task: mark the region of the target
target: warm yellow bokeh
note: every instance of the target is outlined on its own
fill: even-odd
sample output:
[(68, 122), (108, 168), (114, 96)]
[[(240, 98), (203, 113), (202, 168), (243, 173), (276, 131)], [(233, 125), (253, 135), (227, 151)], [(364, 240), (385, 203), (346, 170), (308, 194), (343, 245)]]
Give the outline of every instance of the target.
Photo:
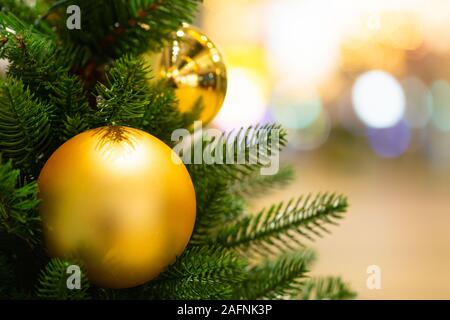
[[(223, 107), (213, 123), (227, 130), (257, 123), (276, 122), (288, 129), (288, 144), (283, 156), (296, 167), (297, 178), (289, 189), (276, 190), (254, 201), (253, 212), (301, 194), (333, 190), (348, 195), (350, 207), (340, 227), (332, 229), (333, 234), (312, 244), (320, 256), (310, 276), (339, 275), (355, 289), (360, 299), (450, 299), (450, 278), (446, 276), (450, 266), (450, 201), (450, 0), (205, 0), (196, 24), (221, 47), (227, 61), (229, 90)], [(382, 277), (380, 290), (367, 287), (368, 267), (380, 266)]]

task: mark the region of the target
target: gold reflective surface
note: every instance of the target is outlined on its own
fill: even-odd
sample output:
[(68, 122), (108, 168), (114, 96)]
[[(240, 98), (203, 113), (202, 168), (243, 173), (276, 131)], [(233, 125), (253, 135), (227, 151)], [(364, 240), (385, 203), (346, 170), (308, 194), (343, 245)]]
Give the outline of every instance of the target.
[(125, 127), (105, 127), (84, 132), (66, 142), (49, 158), (40, 175), (38, 181), (42, 203), (40, 208), (48, 251), (52, 256), (80, 258), (85, 264), (90, 282), (101, 287), (114, 288), (132, 287), (146, 282), (157, 276), (162, 271), (182, 253), (190, 238), (196, 217), (196, 205), (195, 194), (191, 179), (183, 163), (174, 164), (172, 150), (162, 142), (149, 134), (139, 130)]
[(219, 111), (223, 103), (225, 97), (227, 86), (227, 81), (226, 68), (221, 54), (218, 49), (208, 37), (195, 28), (184, 23), (183, 26), (175, 33), (171, 44), (164, 49), (160, 65), (160, 75), (169, 79), (175, 90), (179, 103), (179, 107), (182, 112), (187, 112), (191, 111), (200, 98), (202, 101), (202, 110), (200, 119), (205, 123), (210, 122)]

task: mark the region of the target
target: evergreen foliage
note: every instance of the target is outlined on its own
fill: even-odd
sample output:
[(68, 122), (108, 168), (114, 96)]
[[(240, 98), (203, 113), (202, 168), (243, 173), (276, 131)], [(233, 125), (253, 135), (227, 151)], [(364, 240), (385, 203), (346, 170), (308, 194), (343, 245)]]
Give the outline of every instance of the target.
[(63, 300), (79, 300), (88, 298), (87, 291), (89, 287), (85, 273), (81, 271), (80, 289), (68, 289), (67, 286), (68, 277), (67, 268), (72, 265), (80, 266), (80, 262), (75, 262), (65, 259), (60, 259), (56, 258), (51, 260), (39, 276), (37, 287), (37, 297), (42, 299)]
[(260, 172), (256, 171), (239, 179), (232, 187), (231, 189), (235, 194), (240, 195), (244, 197), (251, 198), (259, 197), (276, 188), (277, 187), (282, 187), (290, 183), (294, 178), (294, 171), (292, 167), (286, 165), (282, 165), (277, 173), (273, 175), (261, 175)]
[(268, 259), (261, 262), (249, 270), (247, 279), (242, 283), (240, 287), (236, 288), (236, 297), (243, 299), (282, 299), (295, 297), (302, 290), (308, 269), (309, 264), (313, 261), (314, 255), (309, 251), (300, 251), (281, 255), (275, 259)]
[(228, 299), (232, 297), (234, 287), (240, 284), (246, 277), (246, 261), (233, 252), (221, 247), (207, 246), (209, 247), (194, 247), (187, 249), (168, 270), (149, 284), (146, 289), (154, 297), (160, 299)]
[(324, 278), (313, 278), (307, 280), (304, 286), (301, 294), (301, 298), (305, 300), (334, 300), (353, 299), (357, 294), (351, 290), (347, 284), (343, 282), (341, 278), (337, 277), (326, 277)]
[[(314, 255), (303, 245), (329, 232), (327, 228), (341, 218), (348, 204), (344, 196), (327, 193), (315, 196), (301, 197), (252, 214), (247, 200), (289, 183), (293, 178), (293, 168), (284, 165), (276, 175), (263, 176), (260, 171), (271, 157), (277, 155), (286, 144), (286, 131), (277, 124), (250, 127), (212, 137), (205, 135), (194, 141), (192, 147), (200, 146), (218, 160), (213, 164), (187, 164), (197, 197), (197, 218), (193, 235), (186, 251), (157, 278), (141, 286), (124, 291), (91, 287), (83, 272), (82, 290), (67, 290), (67, 267), (74, 262), (66, 259), (49, 259), (41, 243), (41, 226), (38, 212), (39, 200), (36, 179), (44, 163), (56, 148), (75, 135), (88, 129), (111, 125), (125, 125), (145, 130), (171, 146), (171, 132), (179, 128), (189, 128), (200, 115), (203, 101), (198, 101), (193, 111), (187, 115), (178, 111), (178, 102), (173, 90), (165, 81), (152, 78), (152, 72), (140, 54), (159, 50), (182, 23), (192, 21), (200, 0), (38, 0), (36, 7), (30, 7), (21, 0), (2, 0), (0, 4), (0, 58), (9, 60), (8, 72), (0, 81), (0, 298), (93, 299), (280, 299), (284, 298), (319, 299), (337, 299), (352, 298), (355, 294), (338, 278), (309, 279), (307, 275)], [(67, 30), (66, 25), (66, 8), (77, 4), (81, 9), (83, 25), (81, 30)]]
[[(181, 22), (187, 22), (191, 21), (196, 11), (198, 0), (65, 0), (60, 1), (46, 1), (51, 3), (47, 16), (51, 15), (55, 19), (46, 19), (56, 29), (60, 39), (79, 48), (79, 52), (86, 52), (79, 61), (82, 63), (88, 61), (103, 62), (121, 57), (126, 54), (138, 55), (145, 52), (158, 50), (168, 38), (172, 32), (178, 28)], [(71, 5), (77, 5), (80, 9), (83, 16), (83, 25), (81, 29), (69, 30), (66, 26), (66, 9)], [(41, 23), (46, 22), (42, 19)]]
[(342, 218), (342, 212), (346, 209), (347, 205), (345, 198), (341, 196), (337, 196), (333, 194), (316, 195), (313, 199), (309, 196), (305, 198), (300, 197), (296, 200), (291, 200), (286, 204), (282, 203), (274, 205), (267, 210), (263, 210), (259, 213), (255, 215), (248, 215), (234, 221), (219, 230), (216, 235), (212, 240), (213, 243), (219, 243), (224, 246), (230, 248), (245, 248), (261, 254), (271, 253), (275, 250), (281, 251), (292, 248), (295, 244), (303, 246), (302, 238), (312, 241), (317, 237), (321, 237), (323, 233), (330, 233), (325, 225), (336, 224), (336, 220)]
[(39, 203), (37, 194), (38, 190), (36, 182), (32, 182), (28, 183), (21, 181), (19, 170), (13, 169), (11, 160), (5, 163), (0, 159), (0, 231), (7, 234), (12, 234), (26, 241), (31, 245), (39, 244), (40, 240), (40, 217), (36, 210)]

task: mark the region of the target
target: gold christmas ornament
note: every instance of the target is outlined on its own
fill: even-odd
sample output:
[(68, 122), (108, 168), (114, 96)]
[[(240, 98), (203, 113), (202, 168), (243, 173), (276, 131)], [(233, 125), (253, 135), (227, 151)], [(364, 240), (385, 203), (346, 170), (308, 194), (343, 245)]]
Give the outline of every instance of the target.
[(196, 202), (194, 189), (189, 173), (182, 162), (176, 163), (177, 157), (169, 147), (153, 136), (140, 130), (124, 127), (116, 126), (89, 130), (74, 137), (57, 149), (44, 166), (38, 180), (42, 203), (40, 208), (47, 247), (51, 256), (79, 258), (84, 262), (90, 281), (99, 287), (114, 288), (124, 288), (136, 286), (153, 279), (181, 254), (189, 241), (194, 225), (196, 214)]
[(175, 32), (173, 39), (170, 44), (163, 51), (160, 66), (160, 72), (161, 76), (169, 79), (171, 84), (175, 89), (176, 94), (179, 101), (179, 107), (181, 112), (188, 112), (192, 110), (198, 100), (202, 98), (203, 106), (200, 119), (205, 124), (211, 121), (219, 111), (222, 105), (226, 94), (227, 84), (227, 77), (225, 64), (221, 55), (218, 49), (209, 38), (197, 29), (187, 24), (183, 24), (181, 28)]

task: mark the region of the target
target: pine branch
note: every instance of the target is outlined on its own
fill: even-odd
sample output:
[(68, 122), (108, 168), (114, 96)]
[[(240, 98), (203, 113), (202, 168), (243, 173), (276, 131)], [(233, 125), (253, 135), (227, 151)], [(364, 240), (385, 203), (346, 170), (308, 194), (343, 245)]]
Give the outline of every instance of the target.
[(97, 126), (110, 124), (111, 125), (124, 125), (129, 124), (132, 119), (141, 118), (144, 113), (146, 105), (150, 103), (148, 94), (149, 68), (145, 66), (142, 60), (134, 59), (129, 56), (125, 56), (124, 58), (120, 59), (107, 71), (106, 78), (106, 84), (99, 83), (96, 88), (97, 94), (97, 106), (98, 110), (94, 117), (97, 119)]
[(84, 299), (88, 298), (87, 292), (89, 285), (84, 272), (81, 272), (81, 289), (68, 289), (67, 284), (67, 279), (71, 275), (67, 273), (67, 268), (71, 265), (78, 265), (66, 259), (63, 260), (56, 258), (51, 260), (44, 270), (42, 272), (39, 278), (37, 286), (37, 296), (42, 299), (50, 299), (63, 300), (67, 299), (74, 300)]
[(98, 84), (97, 89), (97, 106), (98, 110), (94, 116), (96, 120), (95, 126), (114, 124), (126, 125), (141, 129), (150, 133), (168, 144), (172, 144), (171, 137), (173, 130), (186, 126), (185, 117), (182, 113), (178, 111), (177, 101), (173, 89), (167, 86), (165, 82), (159, 81), (150, 83), (151, 76), (151, 72), (148, 66), (141, 59), (129, 56), (125, 56), (117, 61), (107, 73), (107, 84)]
[[(239, 217), (244, 210), (244, 201), (242, 196), (233, 191), (233, 186), (241, 182), (261, 180), (254, 185), (269, 187), (270, 183), (275, 183), (279, 177), (269, 178), (265, 181), (259, 178), (259, 169), (263, 167), (271, 153), (278, 152), (285, 143), (285, 132), (277, 125), (268, 125), (261, 127), (250, 127), (245, 130), (241, 129), (235, 136), (223, 133), (215, 146), (216, 150), (211, 149), (212, 156), (216, 157), (215, 152), (220, 152), (218, 157), (219, 161), (215, 164), (202, 163), (196, 165), (193, 152), (188, 167), (194, 182), (197, 198), (197, 217), (195, 231), (192, 239), (193, 243), (203, 243), (212, 239), (217, 232), (218, 228)], [(206, 150), (214, 141), (205, 142), (206, 137), (195, 143), (203, 143), (202, 151)], [(279, 140), (271, 143), (275, 131)], [(195, 146), (190, 150), (195, 150)]]
[[(177, 29), (182, 22), (190, 22), (193, 18), (199, 0), (98, 0), (94, 1), (88, 0), (67, 0), (52, 8), (47, 16), (57, 17), (55, 27), (63, 40), (67, 43), (75, 44), (89, 49), (92, 57), (105, 62), (111, 58), (115, 59), (125, 54), (137, 55), (145, 52), (159, 50), (163, 43), (170, 38), (171, 33)], [(66, 18), (65, 9), (70, 5), (76, 5), (80, 7), (82, 16), (82, 23), (81, 30), (67, 30), (66, 25)]]
[(8, 75), (16, 79), (20, 79), (33, 95), (37, 98), (51, 110), (50, 120), (53, 130), (54, 141), (51, 147), (47, 146), (48, 152), (52, 151), (54, 147), (75, 134), (87, 128), (85, 116), (89, 113), (87, 95), (80, 80), (76, 77), (69, 74), (70, 65), (77, 54), (71, 47), (59, 48), (55, 46), (52, 38), (32, 28), (14, 16), (0, 12), (0, 34), (3, 40), (0, 50), (0, 57), (9, 59)]
[[(29, 297), (30, 283), (34, 284), (41, 265), (40, 230), (36, 177), (41, 166), (55, 146), (86, 129), (103, 125), (126, 125), (142, 129), (172, 145), (171, 136), (173, 130), (191, 126), (203, 107), (200, 99), (189, 114), (180, 113), (173, 89), (164, 81), (150, 82), (150, 70), (138, 56), (142, 53), (160, 49), (182, 23), (192, 19), (199, 0), (46, 0), (38, 9), (25, 8), (21, 1), (5, 0), (0, 4), (0, 57), (10, 61), (7, 79), (0, 81), (0, 152), (21, 169), (21, 176), (10, 161), (0, 165), (0, 249), (9, 248), (6, 261), (0, 254), (0, 296), (7, 294), (16, 297)], [(344, 298), (352, 296), (352, 292), (337, 278), (303, 280), (313, 255), (308, 250), (282, 254), (275, 261), (265, 260), (252, 267), (248, 266), (249, 256), (241, 255), (243, 251), (260, 253), (259, 258), (303, 244), (302, 237), (311, 240), (327, 232), (326, 225), (336, 223), (347, 206), (345, 197), (326, 194), (278, 205), (252, 216), (243, 215), (245, 208), (244, 196), (258, 195), (290, 181), (292, 170), (283, 168), (273, 176), (260, 176), (260, 170), (267, 165), (271, 156), (276, 155), (286, 143), (286, 132), (277, 124), (252, 127), (216, 137), (203, 136), (199, 141), (203, 149), (215, 157), (216, 164), (189, 164), (197, 196), (197, 218), (194, 233), (188, 249), (156, 279), (140, 287), (125, 290), (90, 289), (95, 297), (108, 299), (147, 298), (190, 299), (265, 299), (290, 297), (315, 298)], [(35, 293), (41, 299), (83, 299), (88, 297), (87, 278), (82, 273), (82, 290), (67, 290), (67, 267), (71, 262), (64, 259), (52, 259), (38, 279)], [(73, 4), (81, 6), (82, 30), (67, 30), (65, 8)], [(54, 6), (34, 24), (35, 16), (42, 9)], [(13, 268), (17, 283), (11, 282), (11, 274), (5, 271)]]
[(306, 277), (307, 269), (314, 257), (312, 251), (302, 251), (300, 252), (286, 254), (279, 257), (274, 261), (268, 260), (250, 269), (246, 280), (235, 287), (235, 298), (242, 299), (282, 299), (294, 297), (301, 291)]
[(344, 283), (341, 278), (337, 277), (327, 277), (325, 278), (316, 278), (308, 279), (305, 283), (300, 297), (304, 300), (337, 300), (352, 299), (356, 297), (356, 293), (351, 290), (348, 284)]
[(283, 251), (287, 249), (292, 249), (294, 245), (298, 245), (303, 246), (301, 238), (307, 239), (313, 241), (315, 237), (321, 237), (323, 233), (329, 233), (325, 225), (335, 225), (337, 220), (342, 218), (342, 214), (347, 207), (347, 200), (342, 196), (338, 196), (334, 194), (319, 195), (312, 199), (300, 197), (296, 201), (292, 200), (285, 204), (281, 203), (255, 215), (249, 215), (242, 218), (219, 230), (217, 236), (210, 241), (217, 243), (229, 248), (246, 249), (251, 249), (262, 255), (272, 253), (276, 250)]
[(63, 81), (75, 63), (86, 58), (86, 53), (84, 48), (79, 48), (72, 45), (67, 45), (63, 47), (56, 45), (54, 35), (50, 33), (44, 33), (28, 24), (11, 14), (0, 12), (0, 58), (7, 59), (10, 63), (8, 67), (8, 75), (22, 80), (27, 87), (35, 94), (43, 99), (47, 99), (52, 93), (51, 89), (53, 85)]
[[(221, 180), (228, 181), (236, 181), (266, 166), (270, 163), (270, 157), (278, 154), (286, 144), (286, 132), (280, 125), (274, 124), (259, 126), (251, 126), (247, 128), (242, 128), (237, 132), (223, 133), (216, 137), (212, 137), (205, 135), (199, 140), (194, 142), (192, 150), (201, 149), (204, 155), (208, 155), (213, 163), (205, 163), (205, 159), (201, 164), (195, 164), (195, 151), (191, 152), (191, 159), (189, 160), (188, 169), (193, 177), (213, 175)], [(194, 146), (199, 143), (202, 144), (201, 148)]]
[(172, 145), (171, 137), (172, 133), (175, 129), (184, 128), (188, 127), (192, 123), (189, 117), (179, 111), (178, 104), (174, 91), (163, 81), (152, 82), (149, 90), (150, 98), (150, 102), (146, 107), (143, 117), (134, 123), (136, 127), (148, 132), (157, 137), (167, 144)]
[(0, 34), (1, 42), (0, 57), (9, 60), (8, 74), (22, 80), (33, 92), (39, 96), (45, 96), (47, 83), (51, 82), (56, 79), (59, 73), (68, 70), (61, 67), (58, 62), (60, 58), (52, 39), (46, 35), (40, 33), (14, 16), (6, 13), (0, 13)]
[[(221, 183), (210, 179), (203, 179), (208, 180), (201, 183), (194, 183), (195, 185), (197, 201), (197, 211), (195, 228), (191, 240), (191, 244), (205, 244), (214, 236), (217, 231), (217, 229), (239, 217), (245, 209), (245, 203), (243, 199), (230, 192), (228, 184)], [(213, 182), (208, 185), (208, 181)]]
[(261, 175), (259, 171), (255, 171), (250, 174), (239, 179), (231, 186), (231, 191), (234, 193), (243, 197), (256, 197), (264, 195), (268, 192), (277, 187), (282, 187), (290, 183), (294, 178), (294, 171), (292, 167), (288, 166), (281, 166), (279, 170), (276, 174), (272, 175)]
[(59, 144), (78, 134), (88, 129), (92, 121), (89, 104), (86, 93), (80, 80), (75, 76), (64, 73), (59, 76), (58, 81), (52, 82), (47, 85), (47, 89), (49, 92), (49, 99), (54, 109), (54, 115), (52, 120), (54, 129), (58, 136)]
[(38, 194), (38, 188), (36, 182), (32, 182), (27, 184), (21, 183), (19, 178), (20, 172), (13, 169), (11, 160), (3, 164), (0, 156), (0, 230), (6, 233), (15, 235), (24, 240), (30, 245), (33, 246), (40, 243), (40, 217), (37, 211), (37, 207), (39, 203)]
[(88, 112), (88, 114), (77, 113), (72, 116), (67, 115), (62, 123), (62, 131), (60, 131), (60, 141), (65, 141), (77, 135), (78, 134), (87, 130), (90, 128), (89, 124), (90, 120), (87, 116), (91, 115)]
[(144, 294), (148, 297), (159, 299), (225, 299), (231, 297), (233, 286), (245, 278), (245, 262), (235, 254), (222, 248), (214, 247), (192, 247), (187, 249), (178, 260), (156, 279), (148, 284), (145, 289)]
[(26, 169), (27, 173), (36, 174), (46, 155), (52, 142), (51, 139), (51, 125), (50, 120), (52, 116), (50, 107), (37, 101), (29, 90), (25, 89), (21, 81), (10, 78), (0, 81), (0, 151), (5, 157), (13, 159), (16, 164)]
[(33, 24), (35, 20), (36, 20), (38, 16), (38, 12), (36, 8), (34, 8), (29, 5), (23, 0), (3, 0), (0, 4), (0, 12), (6, 12), (10, 14), (13, 14), (28, 24)]

